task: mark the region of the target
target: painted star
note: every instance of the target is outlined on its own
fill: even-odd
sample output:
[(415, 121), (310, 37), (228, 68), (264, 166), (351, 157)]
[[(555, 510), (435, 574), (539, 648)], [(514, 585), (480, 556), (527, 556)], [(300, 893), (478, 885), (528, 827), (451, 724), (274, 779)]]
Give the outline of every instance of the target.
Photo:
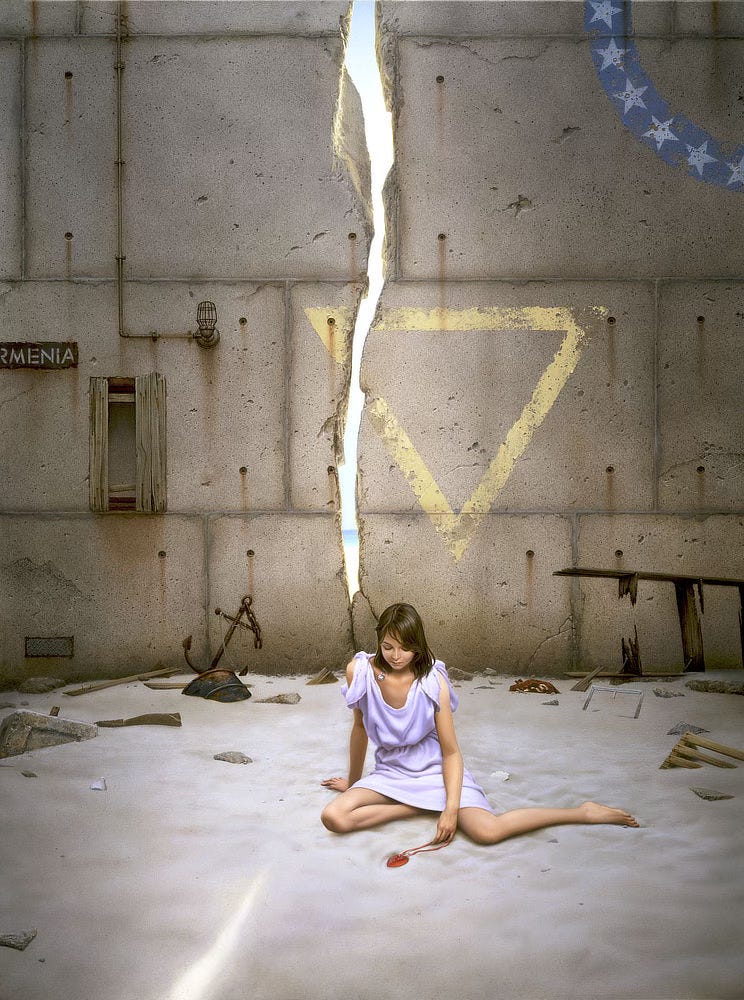
[(626, 49), (618, 47), (613, 39), (611, 39), (608, 48), (603, 50), (598, 48), (596, 51), (603, 56), (603, 62), (600, 68), (600, 72), (605, 70), (611, 66), (621, 67), (623, 63), (623, 59)]
[(629, 110), (635, 106), (646, 108), (645, 102), (640, 97), (649, 87), (643, 87), (635, 88), (626, 76), (625, 91), (612, 96), (624, 101), (624, 110), (623, 115), (627, 114)]
[(652, 115), (652, 124), (648, 131), (644, 133), (644, 137), (651, 137), (655, 139), (657, 146), (657, 151), (661, 149), (662, 144), (666, 141), (679, 141), (678, 137), (673, 134), (669, 128), (672, 118), (665, 122), (661, 122)]
[(597, 20), (602, 20), (606, 23), (608, 27), (612, 28), (612, 16), (617, 13), (621, 13), (621, 8), (614, 8), (611, 4), (611, 0), (600, 0), (600, 2), (591, 2), (591, 5), (595, 11), (594, 15), (591, 19), (591, 23)]
[(738, 165), (734, 163), (729, 163), (728, 166), (733, 172), (727, 183), (727, 185), (734, 183), (739, 183), (744, 184), (744, 157), (743, 155)]
[(694, 166), (698, 171), (700, 177), (702, 177), (704, 168), (707, 163), (713, 162), (717, 162), (715, 158), (707, 154), (708, 139), (699, 146), (695, 148), (689, 145), (687, 147), (689, 154), (687, 161), (690, 166)]

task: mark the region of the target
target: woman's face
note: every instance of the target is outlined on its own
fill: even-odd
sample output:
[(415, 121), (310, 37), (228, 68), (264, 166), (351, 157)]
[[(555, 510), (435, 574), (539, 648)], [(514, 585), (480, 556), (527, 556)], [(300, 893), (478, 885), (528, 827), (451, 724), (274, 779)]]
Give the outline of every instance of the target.
[(381, 642), (381, 648), (382, 654), (387, 664), (394, 670), (404, 670), (409, 667), (414, 657), (414, 651), (405, 649), (397, 638), (389, 633), (386, 633)]

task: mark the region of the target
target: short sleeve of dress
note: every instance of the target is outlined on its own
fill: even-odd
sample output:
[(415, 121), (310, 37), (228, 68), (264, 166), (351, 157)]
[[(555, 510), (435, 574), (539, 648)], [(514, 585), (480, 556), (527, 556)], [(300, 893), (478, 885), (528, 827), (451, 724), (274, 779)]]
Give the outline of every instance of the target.
[(350, 709), (356, 707), (361, 700), (366, 694), (367, 689), (366, 678), (366, 668), (369, 662), (368, 655), (364, 652), (357, 652), (353, 660), (354, 666), (354, 671), (351, 683), (349, 685), (345, 680), (341, 688), (341, 693)]
[(454, 712), (457, 708), (459, 704), (459, 699), (455, 693), (450, 680), (444, 663), (439, 660), (435, 660), (431, 670), (420, 682), (422, 690), (432, 699), (438, 711), (440, 703), (440, 676), (443, 676), (449, 689), (451, 710)]

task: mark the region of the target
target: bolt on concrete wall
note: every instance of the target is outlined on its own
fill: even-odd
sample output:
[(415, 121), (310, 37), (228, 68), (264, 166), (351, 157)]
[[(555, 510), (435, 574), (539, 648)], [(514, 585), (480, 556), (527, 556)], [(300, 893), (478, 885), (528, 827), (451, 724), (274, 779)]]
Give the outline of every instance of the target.
[[(645, 670), (682, 669), (682, 653), (672, 585), (641, 584), (637, 608), (619, 604), (614, 581), (568, 581), (551, 573), (570, 566), (744, 578), (741, 551), (744, 419), (740, 402), (743, 297), (739, 236), (744, 220), (744, 112), (737, 75), (744, 53), (742, 5), (710, 3), (381, 3), (379, 50), (394, 126), (396, 165), (387, 185), (387, 282), (362, 363), (366, 401), (360, 443), (361, 588), (375, 614), (394, 600), (411, 599), (431, 624), (431, 644), (452, 665), (539, 674), (599, 666), (621, 669), (620, 641), (637, 625)], [(702, 623), (708, 666), (740, 666), (737, 589), (707, 590)]]
[[(0, 594), (3, 612), (0, 683), (45, 673), (68, 679), (122, 674), (182, 663), (181, 641), (192, 633), (195, 659), (204, 665), (222, 640), (224, 621), (212, 613), (217, 605), (232, 614), (249, 591), (263, 632), (263, 650), (238, 636), (230, 655), (259, 673), (310, 671), (344, 662), (352, 650), (351, 621), (343, 567), (336, 470), (349, 386), (351, 337), (358, 303), (364, 292), (370, 232), (369, 173), (359, 100), (342, 67), (349, 3), (35, 3), (13, 0), (0, 9), (0, 78), (5, 99), (0, 114), (2, 168), (9, 181), (0, 192), (0, 313), (4, 342), (74, 341), (79, 365), (63, 370), (0, 369), (0, 405), (3, 411)], [(90, 378), (134, 378), (151, 372), (162, 374), (167, 390), (167, 512), (157, 515), (89, 510)], [(23, 656), (27, 636), (74, 636), (73, 658), (42, 660)], [(215, 302), (220, 343), (206, 350), (195, 342), (197, 304)], [(121, 9), (121, 101), (117, 102), (117, 15)], [(112, 468), (121, 466), (128, 449), (112, 439)], [(120, 126), (123, 173), (118, 191), (117, 133)], [(116, 282), (120, 245), (123, 281)], [(125, 421), (108, 433), (127, 434)]]

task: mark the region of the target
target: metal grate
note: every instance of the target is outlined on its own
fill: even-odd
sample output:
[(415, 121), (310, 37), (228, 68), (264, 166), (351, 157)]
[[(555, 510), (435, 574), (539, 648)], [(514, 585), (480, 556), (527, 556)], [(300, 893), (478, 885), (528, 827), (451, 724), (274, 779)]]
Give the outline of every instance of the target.
[(25, 637), (25, 658), (54, 657), (74, 657), (74, 636), (53, 636), (51, 637)]

